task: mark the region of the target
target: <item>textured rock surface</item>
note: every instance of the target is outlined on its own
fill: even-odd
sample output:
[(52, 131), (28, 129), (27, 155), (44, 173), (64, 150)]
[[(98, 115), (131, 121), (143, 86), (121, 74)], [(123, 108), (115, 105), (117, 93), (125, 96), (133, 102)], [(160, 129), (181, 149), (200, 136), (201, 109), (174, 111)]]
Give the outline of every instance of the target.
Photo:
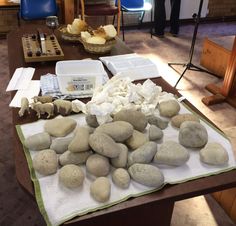
[(42, 133), (35, 134), (26, 138), (24, 142), (24, 144), (28, 149), (33, 150), (41, 150), (49, 148), (51, 144), (51, 139), (50, 135), (46, 132), (42, 132)]
[(54, 118), (56, 119), (49, 120), (45, 123), (44, 127), (45, 131), (49, 133), (51, 136), (58, 137), (63, 137), (65, 136), (74, 130), (77, 124), (75, 120), (71, 118)]
[(128, 150), (127, 146), (121, 143), (118, 143), (118, 144), (121, 148), (120, 152), (118, 156), (119, 157), (113, 158), (111, 160), (112, 167), (113, 166), (117, 168), (125, 168), (127, 166), (128, 154)]
[(39, 152), (34, 156), (33, 161), (33, 166), (36, 171), (41, 174), (46, 176), (49, 175), (53, 174), (57, 172), (58, 163), (57, 156), (55, 151), (50, 149), (46, 149)]
[(164, 182), (164, 176), (160, 170), (156, 167), (152, 165), (146, 164), (142, 164), (136, 163), (129, 167), (128, 171), (132, 179), (141, 184), (152, 187), (160, 187)]
[(87, 159), (92, 153), (92, 151), (82, 152), (75, 153), (68, 151), (65, 152), (59, 156), (59, 162), (61, 165), (74, 164), (76, 165), (85, 163)]
[(168, 100), (161, 102), (159, 105), (159, 107), (160, 115), (166, 117), (170, 117), (170, 118), (176, 115), (177, 115), (180, 110), (180, 106), (178, 102), (175, 100)]
[(154, 125), (163, 130), (163, 129), (167, 128), (169, 122), (165, 120), (164, 120), (159, 117), (152, 115), (150, 116), (148, 116), (147, 119), (149, 124)]
[(98, 153), (107, 157), (112, 158), (118, 157), (119, 154), (122, 148), (109, 136), (103, 133), (98, 133), (94, 132), (96, 133), (91, 134), (89, 138), (89, 144), (94, 151)]
[(51, 149), (55, 151), (56, 151), (57, 154), (61, 154), (68, 150), (68, 146), (71, 141), (72, 141), (73, 137), (66, 137), (64, 138), (57, 138), (53, 140), (52, 141), (50, 148)]
[(60, 169), (59, 174), (59, 179), (60, 183), (61, 183), (65, 186), (69, 188), (75, 188), (79, 187), (83, 184), (84, 178), (84, 174), (82, 170), (79, 166), (71, 164), (64, 166)]
[(198, 122), (186, 121), (181, 124), (179, 134), (179, 143), (186, 147), (195, 148), (203, 147), (206, 144), (208, 140), (208, 136), (206, 128)]
[(94, 154), (89, 156), (86, 162), (86, 168), (88, 172), (95, 176), (99, 177), (108, 175), (110, 171), (110, 166), (109, 162), (107, 158), (98, 154)]
[(189, 113), (184, 113), (186, 114), (180, 114), (175, 116), (171, 118), (171, 124), (176, 127), (179, 128), (180, 128), (181, 124), (186, 121), (195, 121), (200, 123), (200, 121), (198, 117), (194, 115)]
[(223, 146), (221, 144), (217, 143), (208, 143), (204, 148), (200, 150), (200, 160), (205, 163), (207, 164), (216, 165), (223, 165), (228, 163), (229, 157), (227, 152)]
[(134, 150), (138, 148), (144, 144), (149, 141), (148, 137), (147, 135), (136, 130), (134, 130), (133, 134), (130, 138), (129, 137), (126, 141), (127, 146), (131, 149)]
[(88, 125), (95, 128), (99, 126), (99, 125), (97, 121), (97, 119), (95, 115), (86, 115), (86, 118), (85, 118)]
[(99, 177), (91, 184), (90, 189), (90, 193), (93, 198), (97, 201), (100, 202), (104, 202), (108, 201), (110, 197), (110, 193), (111, 187), (109, 179), (105, 177)]
[(150, 126), (148, 132), (149, 130), (149, 139), (150, 141), (154, 141), (162, 139), (162, 138), (164, 134), (162, 130), (156, 126), (154, 125), (152, 125)]
[(130, 181), (130, 176), (128, 172), (128, 171), (122, 168), (119, 168), (115, 170), (112, 175), (112, 180), (114, 184), (121, 188), (125, 188), (124, 189), (129, 187)]
[(142, 132), (146, 127), (147, 125), (147, 120), (144, 114), (141, 112), (133, 110), (122, 110), (120, 111), (114, 115), (114, 121), (124, 121), (129, 122), (132, 126), (133, 124), (134, 129), (135, 129)]
[(154, 158), (154, 162), (160, 164), (164, 164), (174, 166), (180, 166), (187, 162), (190, 156), (188, 150), (178, 143), (174, 141), (165, 141), (160, 147)]
[(116, 122), (107, 123), (103, 124), (98, 127), (97, 126), (96, 132), (99, 132), (104, 133), (108, 135), (113, 138), (116, 142), (122, 142), (129, 138), (133, 133), (133, 127), (130, 123), (123, 121), (114, 121)]
[(75, 134), (71, 142), (68, 147), (68, 150), (72, 152), (84, 152), (89, 150), (90, 149), (89, 142), (89, 137), (90, 133), (89, 132), (89, 128), (87, 127), (78, 127), (75, 132)]
[(129, 166), (135, 163), (150, 163), (155, 155), (157, 151), (157, 144), (154, 142), (148, 142), (143, 145), (129, 154), (128, 159), (128, 164)]

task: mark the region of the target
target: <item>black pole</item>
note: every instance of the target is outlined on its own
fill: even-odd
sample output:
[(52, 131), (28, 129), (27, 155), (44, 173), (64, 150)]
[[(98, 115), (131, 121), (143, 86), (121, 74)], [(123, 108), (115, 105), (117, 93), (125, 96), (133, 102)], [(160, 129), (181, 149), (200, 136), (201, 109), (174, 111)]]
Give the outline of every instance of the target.
[(189, 61), (186, 63), (168, 63), (168, 67), (169, 66), (176, 71), (176, 69), (172, 66), (175, 65), (181, 65), (185, 67), (184, 71), (182, 73), (179, 78), (174, 87), (176, 87), (181, 79), (184, 75), (187, 70), (192, 70), (196, 71), (205, 72), (213, 75), (217, 77), (221, 77), (213, 73), (192, 64), (192, 59), (193, 57), (195, 44), (197, 36), (198, 28), (200, 21), (202, 8), (203, 2), (203, 0), (200, 0), (199, 8), (198, 10), (198, 14), (193, 14), (193, 17), (195, 22), (195, 26), (193, 35), (190, 49), (189, 54)]

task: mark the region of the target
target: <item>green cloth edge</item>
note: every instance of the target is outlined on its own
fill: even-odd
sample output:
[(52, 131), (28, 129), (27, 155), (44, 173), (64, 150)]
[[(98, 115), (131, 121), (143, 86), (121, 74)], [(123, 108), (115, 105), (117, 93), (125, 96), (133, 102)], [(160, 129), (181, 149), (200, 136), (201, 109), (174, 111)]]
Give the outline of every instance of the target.
[[(164, 183), (161, 187), (149, 190), (149, 191), (142, 192), (137, 194), (129, 195), (119, 200), (93, 209), (85, 210), (84, 212), (80, 213), (71, 214), (71, 215), (65, 217), (64, 220), (60, 221), (59, 225), (63, 223), (76, 217), (85, 215), (89, 213), (107, 208), (125, 201), (129, 199), (129, 198), (133, 198), (152, 193), (162, 189), (166, 184), (175, 185), (173, 184), (178, 184), (197, 179), (219, 174), (230, 171), (234, 169), (236, 169), (236, 165), (235, 167), (231, 167), (226, 169), (223, 169), (214, 173), (211, 173), (197, 176), (189, 178), (185, 180), (182, 180), (174, 182), (168, 182)], [(30, 155), (29, 150), (23, 146), (24, 152), (29, 166), (31, 178), (32, 182), (33, 180), (35, 190), (36, 198), (40, 211), (44, 218), (47, 224), (47, 225), (52, 226), (52, 225), (49, 219), (43, 203), (39, 182), (37, 178), (36, 177), (35, 172), (33, 168), (32, 159)], [(209, 126), (213, 129), (219, 133), (228, 140), (229, 140), (225, 133), (224, 133), (219, 129), (214, 126), (197, 113), (192, 110), (186, 103), (182, 102), (181, 104), (182, 104), (191, 112), (196, 115)], [(19, 137), (23, 145), (24, 137), (20, 125), (16, 125), (16, 129)]]
[(23, 147), (24, 153), (26, 157), (30, 173), (31, 180), (33, 181), (35, 193), (36, 200), (40, 211), (46, 222), (48, 226), (52, 226), (52, 225), (49, 219), (46, 211), (44, 206), (43, 199), (42, 200), (40, 185), (35, 173), (35, 171), (33, 167), (33, 162), (28, 149), (23, 145), (25, 138), (22, 132), (21, 127), (20, 125), (16, 125), (16, 130), (21, 142)]

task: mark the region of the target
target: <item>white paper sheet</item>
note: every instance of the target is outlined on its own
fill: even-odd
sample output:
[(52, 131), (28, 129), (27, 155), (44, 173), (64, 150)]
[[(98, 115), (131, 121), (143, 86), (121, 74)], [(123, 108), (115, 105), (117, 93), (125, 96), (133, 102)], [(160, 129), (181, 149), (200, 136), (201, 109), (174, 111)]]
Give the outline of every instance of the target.
[(27, 89), (18, 90), (14, 97), (9, 105), (11, 107), (21, 107), (21, 98), (24, 97), (28, 98), (30, 104), (31, 103), (34, 101), (32, 99), (33, 97), (38, 95), (40, 91), (40, 81), (38, 80), (31, 80), (29, 84), (27, 88)]
[(14, 73), (10, 81), (6, 90), (6, 91), (19, 90), (23, 89), (27, 89), (30, 82), (33, 76), (35, 69), (35, 68), (30, 67), (26, 68), (20, 67), (22, 68), (17, 68)]
[(138, 55), (138, 54), (133, 53), (135, 54), (127, 54), (108, 57), (101, 57), (99, 58), (107, 67), (111, 72), (114, 75), (118, 74), (116, 73), (122, 74), (126, 77), (130, 77), (133, 80), (138, 80), (157, 77), (160, 77), (160, 75), (156, 65), (149, 59)]

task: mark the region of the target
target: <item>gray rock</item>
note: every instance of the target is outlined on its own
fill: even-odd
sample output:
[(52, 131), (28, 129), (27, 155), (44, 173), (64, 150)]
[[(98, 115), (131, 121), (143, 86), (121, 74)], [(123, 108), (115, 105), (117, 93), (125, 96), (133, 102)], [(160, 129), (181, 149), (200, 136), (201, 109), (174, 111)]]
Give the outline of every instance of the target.
[(73, 164), (77, 165), (85, 163), (88, 158), (92, 153), (92, 151), (81, 152), (75, 153), (68, 151), (65, 152), (59, 156), (59, 162), (62, 166), (65, 165), (69, 164)]
[(154, 125), (163, 130), (166, 128), (167, 128), (169, 122), (165, 120), (164, 120), (159, 117), (152, 115), (150, 116), (148, 116), (147, 119), (149, 124)]
[(39, 152), (34, 156), (33, 161), (33, 166), (36, 171), (40, 174), (45, 176), (53, 174), (57, 172), (58, 163), (57, 156), (55, 151), (50, 149), (46, 149)]
[(89, 132), (89, 128), (87, 127), (78, 127), (75, 132), (75, 134), (71, 142), (68, 147), (68, 150), (72, 152), (84, 152), (89, 150), (90, 149), (89, 142), (89, 137), (90, 133)]
[(88, 125), (95, 128), (99, 126), (99, 125), (97, 121), (96, 115), (86, 115), (86, 118), (85, 118)]
[(154, 142), (148, 142), (143, 145), (129, 154), (128, 159), (128, 164), (129, 166), (135, 163), (150, 163), (155, 155), (157, 151), (157, 144)]
[(120, 152), (118, 156), (119, 157), (113, 158), (111, 160), (112, 167), (113, 166), (117, 168), (125, 168), (127, 166), (128, 154), (128, 150), (127, 146), (121, 143), (118, 143), (118, 144), (121, 148)]
[(197, 122), (190, 121), (186, 121), (181, 124), (179, 134), (179, 143), (184, 146), (186, 147), (193, 148), (198, 148), (202, 147), (207, 143), (208, 139), (208, 134), (206, 129), (204, 126)]
[(90, 193), (91, 195), (96, 201), (101, 202), (106, 202), (108, 201), (110, 197), (110, 193), (111, 187), (109, 179), (105, 177), (99, 177), (91, 184), (90, 189)]
[(52, 141), (50, 148), (51, 149), (55, 151), (56, 151), (57, 154), (61, 154), (68, 150), (68, 146), (71, 141), (72, 141), (73, 137), (66, 137), (64, 138), (57, 138), (53, 140)]
[(51, 143), (51, 139), (50, 135), (46, 132), (42, 132), (42, 133), (35, 134), (26, 138), (24, 142), (25, 147), (26, 147), (31, 150), (41, 150), (49, 148)]
[(110, 165), (108, 159), (106, 157), (96, 154), (94, 154), (89, 156), (86, 162), (86, 168), (88, 172), (97, 177), (105, 176), (109, 174), (110, 170)]
[(104, 133), (108, 135), (113, 138), (116, 142), (122, 142), (129, 138), (133, 133), (133, 127), (130, 123), (123, 121), (114, 121), (116, 122), (107, 123), (103, 124), (98, 127), (97, 126), (96, 132), (99, 132)]
[(145, 116), (142, 112), (134, 110), (122, 110), (120, 111), (114, 115), (114, 121), (124, 121), (129, 122), (132, 126), (133, 124), (134, 129), (135, 129), (142, 132), (146, 127), (147, 125), (147, 120)]
[(186, 121), (195, 121), (200, 123), (200, 121), (198, 117), (194, 115), (189, 113), (184, 113), (186, 114), (180, 114), (175, 116), (171, 118), (171, 124), (176, 127), (179, 128), (180, 128), (181, 124)]
[(84, 178), (84, 174), (82, 170), (79, 166), (71, 164), (64, 166), (60, 169), (59, 174), (59, 182), (63, 184), (65, 186), (69, 188), (75, 188), (80, 187), (83, 183), (85, 176)]
[(99, 133), (95, 132), (96, 133), (91, 134), (89, 138), (89, 144), (93, 150), (99, 154), (111, 158), (119, 157), (118, 156), (122, 148), (109, 136), (103, 133)]
[(156, 167), (152, 165), (136, 163), (129, 167), (128, 171), (132, 179), (141, 184), (152, 187), (160, 187), (164, 182), (164, 176), (160, 170)]
[(162, 101), (159, 105), (159, 107), (160, 115), (166, 117), (170, 117), (170, 118), (176, 115), (177, 115), (180, 110), (180, 106), (179, 103), (175, 100), (165, 100), (167, 101)]
[(133, 134), (130, 138), (129, 137), (126, 141), (127, 146), (131, 149), (134, 150), (138, 148), (144, 144), (149, 141), (148, 137), (147, 135), (136, 130), (134, 130)]
[(115, 170), (112, 175), (112, 179), (113, 183), (119, 187), (124, 189), (129, 187), (130, 181), (130, 176), (127, 170), (123, 169), (124, 168), (119, 168)]
[(154, 162), (160, 164), (162, 164), (174, 166), (180, 166), (187, 162), (189, 159), (190, 155), (187, 149), (186, 149), (178, 143), (174, 141), (166, 141), (161, 145), (154, 158)]
[(54, 118), (56, 119), (49, 120), (45, 123), (44, 128), (44, 130), (50, 134), (51, 136), (58, 137), (63, 137), (67, 135), (74, 130), (77, 124), (75, 120), (71, 118)]
[(149, 128), (149, 139), (150, 141), (154, 141), (162, 139), (162, 138), (164, 134), (162, 130), (156, 126), (155, 125), (151, 125)]
[(223, 165), (228, 163), (229, 157), (227, 152), (223, 146), (221, 144), (217, 143), (213, 142), (215, 143), (208, 143), (204, 148), (200, 150), (200, 160), (205, 163), (207, 164), (214, 165)]

